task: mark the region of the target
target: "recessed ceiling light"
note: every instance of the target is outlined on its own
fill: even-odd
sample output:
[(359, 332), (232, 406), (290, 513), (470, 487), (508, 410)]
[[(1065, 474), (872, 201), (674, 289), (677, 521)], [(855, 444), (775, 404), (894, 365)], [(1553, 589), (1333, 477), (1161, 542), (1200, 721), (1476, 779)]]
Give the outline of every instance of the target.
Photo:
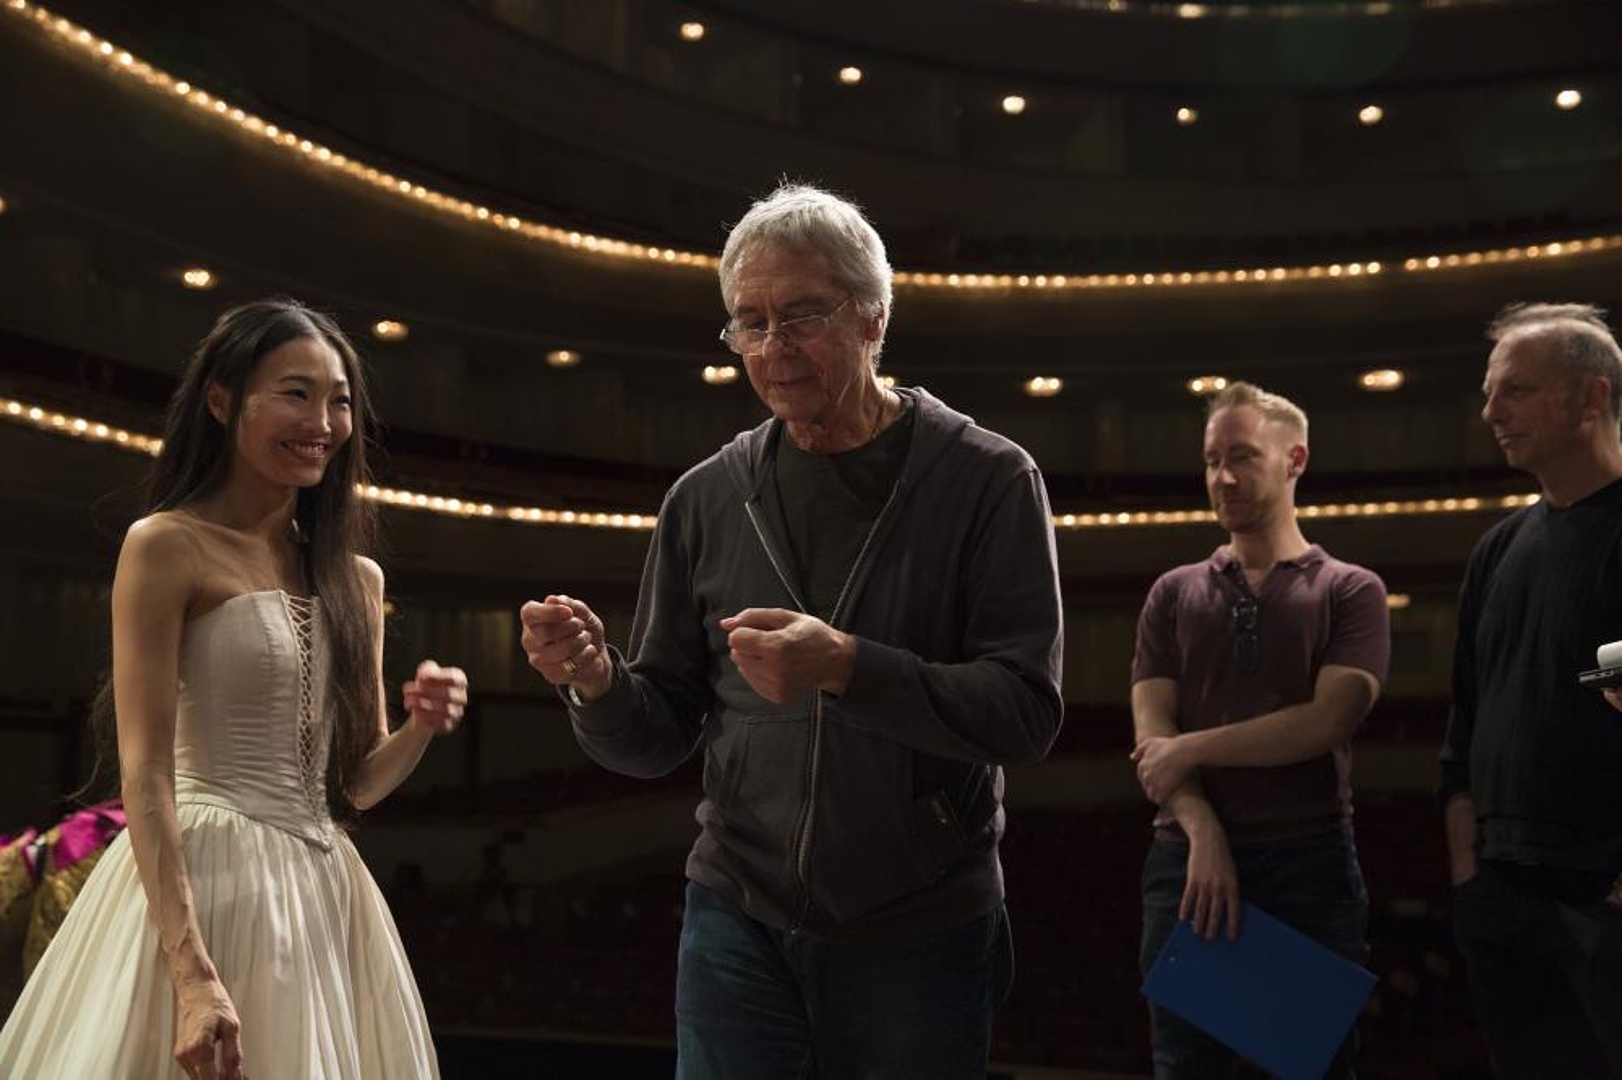
[(1363, 372), (1358, 377), (1358, 386), (1367, 391), (1391, 391), (1400, 388), (1405, 382), (1405, 373), (1395, 369), (1378, 369)]
[(1020, 95), (1007, 95), (1002, 99), (1001, 106), (1006, 115), (1019, 115), (1024, 112), (1027, 104), (1026, 99)]
[(838, 80), (845, 85), (857, 85), (863, 80), (864, 74), (863, 70), (859, 67), (851, 65), (843, 67), (838, 71)]
[(1569, 111), (1578, 107), (1582, 101), (1582, 95), (1579, 90), (1572, 88), (1566, 88), (1559, 91), (1555, 98), (1556, 104), (1560, 109)]
[(1187, 389), (1196, 395), (1207, 396), (1221, 391), (1228, 385), (1229, 381), (1226, 377), (1219, 375), (1202, 375), (1191, 379), (1185, 384)]
[(733, 365), (707, 366), (703, 369), (701, 377), (705, 383), (712, 385), (727, 385), (736, 382), (739, 376), (738, 368)]
[(1059, 377), (1038, 376), (1026, 380), (1023, 385), (1024, 392), (1028, 395), (1034, 397), (1051, 397), (1056, 395), (1063, 389), (1063, 382)]
[(704, 39), (706, 28), (702, 22), (694, 21), (682, 22), (679, 31), (680, 37), (686, 42), (696, 42)]
[(384, 319), (376, 322), (372, 327), (372, 333), (378, 339), (384, 341), (398, 341), (406, 339), (409, 334), (409, 327), (404, 323), (396, 320)]
[(1373, 126), (1378, 124), (1384, 119), (1384, 112), (1382, 106), (1371, 104), (1361, 108), (1357, 115), (1359, 122), (1365, 126)]
[(1402, 610), (1407, 608), (1411, 605), (1412, 599), (1411, 594), (1401, 593), (1388, 593), (1386, 600), (1388, 610)]
[(1175, 115), (1177, 123), (1184, 126), (1188, 126), (1197, 122), (1199, 118), (1199, 113), (1197, 109), (1185, 106), (1177, 109)]
[(582, 359), (581, 354), (577, 351), (565, 349), (556, 349), (548, 352), (545, 358), (548, 365), (555, 368), (568, 368), (578, 365)]
[(212, 272), (205, 268), (199, 267), (192, 267), (184, 270), (180, 275), (182, 283), (188, 288), (196, 290), (207, 290), (213, 288), (217, 283), (217, 278)]

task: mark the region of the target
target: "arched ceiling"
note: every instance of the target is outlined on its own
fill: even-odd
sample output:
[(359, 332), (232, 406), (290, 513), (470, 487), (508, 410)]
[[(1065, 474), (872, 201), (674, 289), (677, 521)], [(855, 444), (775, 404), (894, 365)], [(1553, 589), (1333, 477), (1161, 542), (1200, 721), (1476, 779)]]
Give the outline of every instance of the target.
[[(1180, 57), (1228, 34), (1279, 35), (1289, 19), (1180, 18), (1136, 5), (1121, 13), (1037, 3), (899, 3), (861, 17), (857, 5), (488, 0), (284, 0), (248, 8), (179, 0), (159, 8), (123, 0), (70, 0), (58, 7), (110, 54), (29, 21), (37, 6), (8, 0), (0, 26), (0, 187), (4, 329), (165, 373), (225, 301), (295, 290), (363, 325), (390, 316), (413, 326), (409, 342), (375, 346), (400, 384), (391, 418), (403, 428), (566, 456), (680, 468), (756, 415), (745, 387), (702, 387), (699, 369), (728, 360), (713, 343), (723, 313), (707, 261), (745, 204), (781, 171), (830, 176), (869, 207), (906, 271), (885, 362), (905, 381), (926, 383), (1053, 455), (1055, 475), (1163, 469), (1127, 448), (1103, 452), (1091, 426), (1153, 430), (1163, 416), (1198, 411), (1181, 384), (1208, 371), (1259, 379), (1316, 405), (1356, 411), (1355, 374), (1373, 366), (1408, 370), (1400, 407), (1466, 429), (1479, 376), (1481, 323), (1502, 303), (1528, 297), (1622, 300), (1622, 184), (1615, 141), (1586, 143), (1577, 169), (1532, 154), (1504, 176), (1544, 191), (1545, 211), (1476, 219), (1481, 187), (1468, 173), (1413, 171), (1373, 153), (1352, 180), (1299, 168), (1272, 176), (1137, 175), (1130, 151), (1113, 171), (1055, 172), (1012, 157), (980, 159), (955, 135), (928, 154), (822, 130), (805, 86), (815, 58), (861, 43), (874, 55), (933, 71), (938, 120), (1027, 50), (1038, 84), (1107, 91), (1104, 109), (1132, 130), (1136, 95), (1192, 86), (1232, 95)], [(1316, 114), (1388, 89), (1449, 124), (1474, 122), (1453, 95), (1582, 79), (1588, 123), (1610, 124), (1617, 100), (1598, 64), (1617, 6), (1483, 1), (1446, 9), (1396, 5), (1408, 50), (1371, 81), (1332, 87), (1283, 82), (1272, 90), (1290, 123), (1262, 122), (1239, 142), (1251, 159), (1309, 161)], [(446, 200), (445, 206), (339, 171), (232, 118), (237, 108)], [(1493, 460), (1466, 435), (1415, 455), (1414, 470), (1477, 468)], [(120, 48), (189, 82), (190, 98), (142, 84), (116, 63)], [(546, 238), (552, 226), (640, 245), (634, 257)], [(215, 295), (182, 295), (175, 276), (189, 264), (212, 266), (222, 283)], [(1035, 373), (1063, 377), (1065, 396), (1034, 402), (1019, 387)], [(876, 113), (917, 105), (871, 70)], [(580, 372), (552, 373), (537, 358), (558, 347), (587, 355)], [(514, 232), (447, 207), (458, 200), (513, 215)], [(1365, 14), (1311, 23), (1356, 35), (1383, 23)], [(542, 423), (504, 403), (565, 398)], [(699, 52), (678, 37), (688, 19), (707, 21)], [(1031, 111), (1009, 123), (1040, 119), (1045, 100), (1031, 89)], [(1050, 247), (1018, 245), (1051, 223)], [(1341, 114), (1335, 139), (1366, 136)], [(1372, 460), (1345, 466), (1378, 472), (1402, 466)], [(682, 431), (663, 407), (695, 419)], [(979, 47), (997, 64), (971, 64)]]

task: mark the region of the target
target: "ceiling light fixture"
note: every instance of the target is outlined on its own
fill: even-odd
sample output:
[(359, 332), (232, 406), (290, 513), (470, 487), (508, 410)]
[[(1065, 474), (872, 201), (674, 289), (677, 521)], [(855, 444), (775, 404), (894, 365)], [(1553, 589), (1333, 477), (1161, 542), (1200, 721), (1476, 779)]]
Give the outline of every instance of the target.
[(1376, 369), (1361, 373), (1358, 377), (1358, 386), (1365, 391), (1378, 392), (1393, 391), (1401, 387), (1405, 381), (1405, 373), (1396, 369)]
[[(599, 258), (622, 259), (655, 265), (713, 271), (719, 263), (716, 255), (645, 244), (530, 220), (429, 188), (356, 159), (272, 123), (168, 73), (31, 0), (0, 0), (0, 17), (11, 15), (55, 45), (77, 51), (121, 79), (190, 108), (211, 122), (223, 122), (291, 158), (342, 175), (389, 198), (407, 200), (449, 218), (461, 219), (528, 241)], [(1283, 282), (1328, 282), (1384, 273), (1425, 273), (1536, 259), (1545, 261), (1622, 250), (1621, 232), (1572, 237), (1522, 246), (1434, 255), (1411, 255), (1388, 266), (1378, 261), (1346, 265), (1341, 276), (1332, 274), (1329, 266), (1305, 265), (1167, 271), (1152, 273), (966, 274), (897, 270), (894, 281), (898, 287), (936, 290), (947, 288), (1080, 291), (1178, 287), (1207, 288)], [(1120, 0), (1121, 11), (1132, 6)]]

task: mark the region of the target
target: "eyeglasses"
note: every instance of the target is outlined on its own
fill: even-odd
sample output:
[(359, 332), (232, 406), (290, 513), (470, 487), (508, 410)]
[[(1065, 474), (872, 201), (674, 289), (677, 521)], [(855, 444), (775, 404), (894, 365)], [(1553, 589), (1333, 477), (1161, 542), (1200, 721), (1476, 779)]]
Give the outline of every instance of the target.
[(852, 296), (848, 296), (826, 313), (804, 315), (778, 321), (776, 327), (754, 326), (739, 326), (730, 323), (721, 330), (718, 338), (733, 352), (743, 357), (763, 352), (770, 337), (775, 333), (783, 344), (798, 347), (813, 343), (825, 336), (834, 315), (851, 303)]
[(1234, 632), (1233, 647), (1233, 662), (1245, 673), (1255, 673), (1259, 668), (1259, 647), (1257, 635), (1258, 603), (1254, 596), (1247, 593), (1236, 600), (1232, 608), (1232, 616)]

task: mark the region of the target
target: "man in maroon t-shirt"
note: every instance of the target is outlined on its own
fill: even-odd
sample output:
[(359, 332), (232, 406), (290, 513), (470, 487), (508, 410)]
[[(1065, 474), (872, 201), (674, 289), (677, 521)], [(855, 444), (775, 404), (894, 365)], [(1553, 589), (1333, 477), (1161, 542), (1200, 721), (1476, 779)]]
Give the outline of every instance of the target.
[[(1206, 484), (1217, 517), (1230, 539), (1206, 560), (1167, 571), (1153, 585), (1139, 618), (1131, 695), (1137, 744), (1132, 754), (1144, 792), (1160, 807), (1143, 876), (1144, 925), (1140, 961), (1146, 973), (1179, 919), (1188, 919), (1202, 936), (1238, 935), (1241, 896), (1355, 962), (1364, 960), (1368, 902), (1351, 835), (1350, 740), (1377, 697), (1389, 663), (1389, 622), (1384, 585), (1373, 572), (1333, 558), (1304, 538), (1295, 516), (1295, 488), (1308, 460), (1306, 415), (1292, 402), (1243, 382), (1225, 388), (1211, 403), (1204, 441)], [(1232, 1072), (1234, 1052), (1168, 1011), (1152, 1006), (1155, 1077), (1210, 1077)], [(1328, 1075), (1351, 1076), (1356, 1039), (1349, 1037)]]

